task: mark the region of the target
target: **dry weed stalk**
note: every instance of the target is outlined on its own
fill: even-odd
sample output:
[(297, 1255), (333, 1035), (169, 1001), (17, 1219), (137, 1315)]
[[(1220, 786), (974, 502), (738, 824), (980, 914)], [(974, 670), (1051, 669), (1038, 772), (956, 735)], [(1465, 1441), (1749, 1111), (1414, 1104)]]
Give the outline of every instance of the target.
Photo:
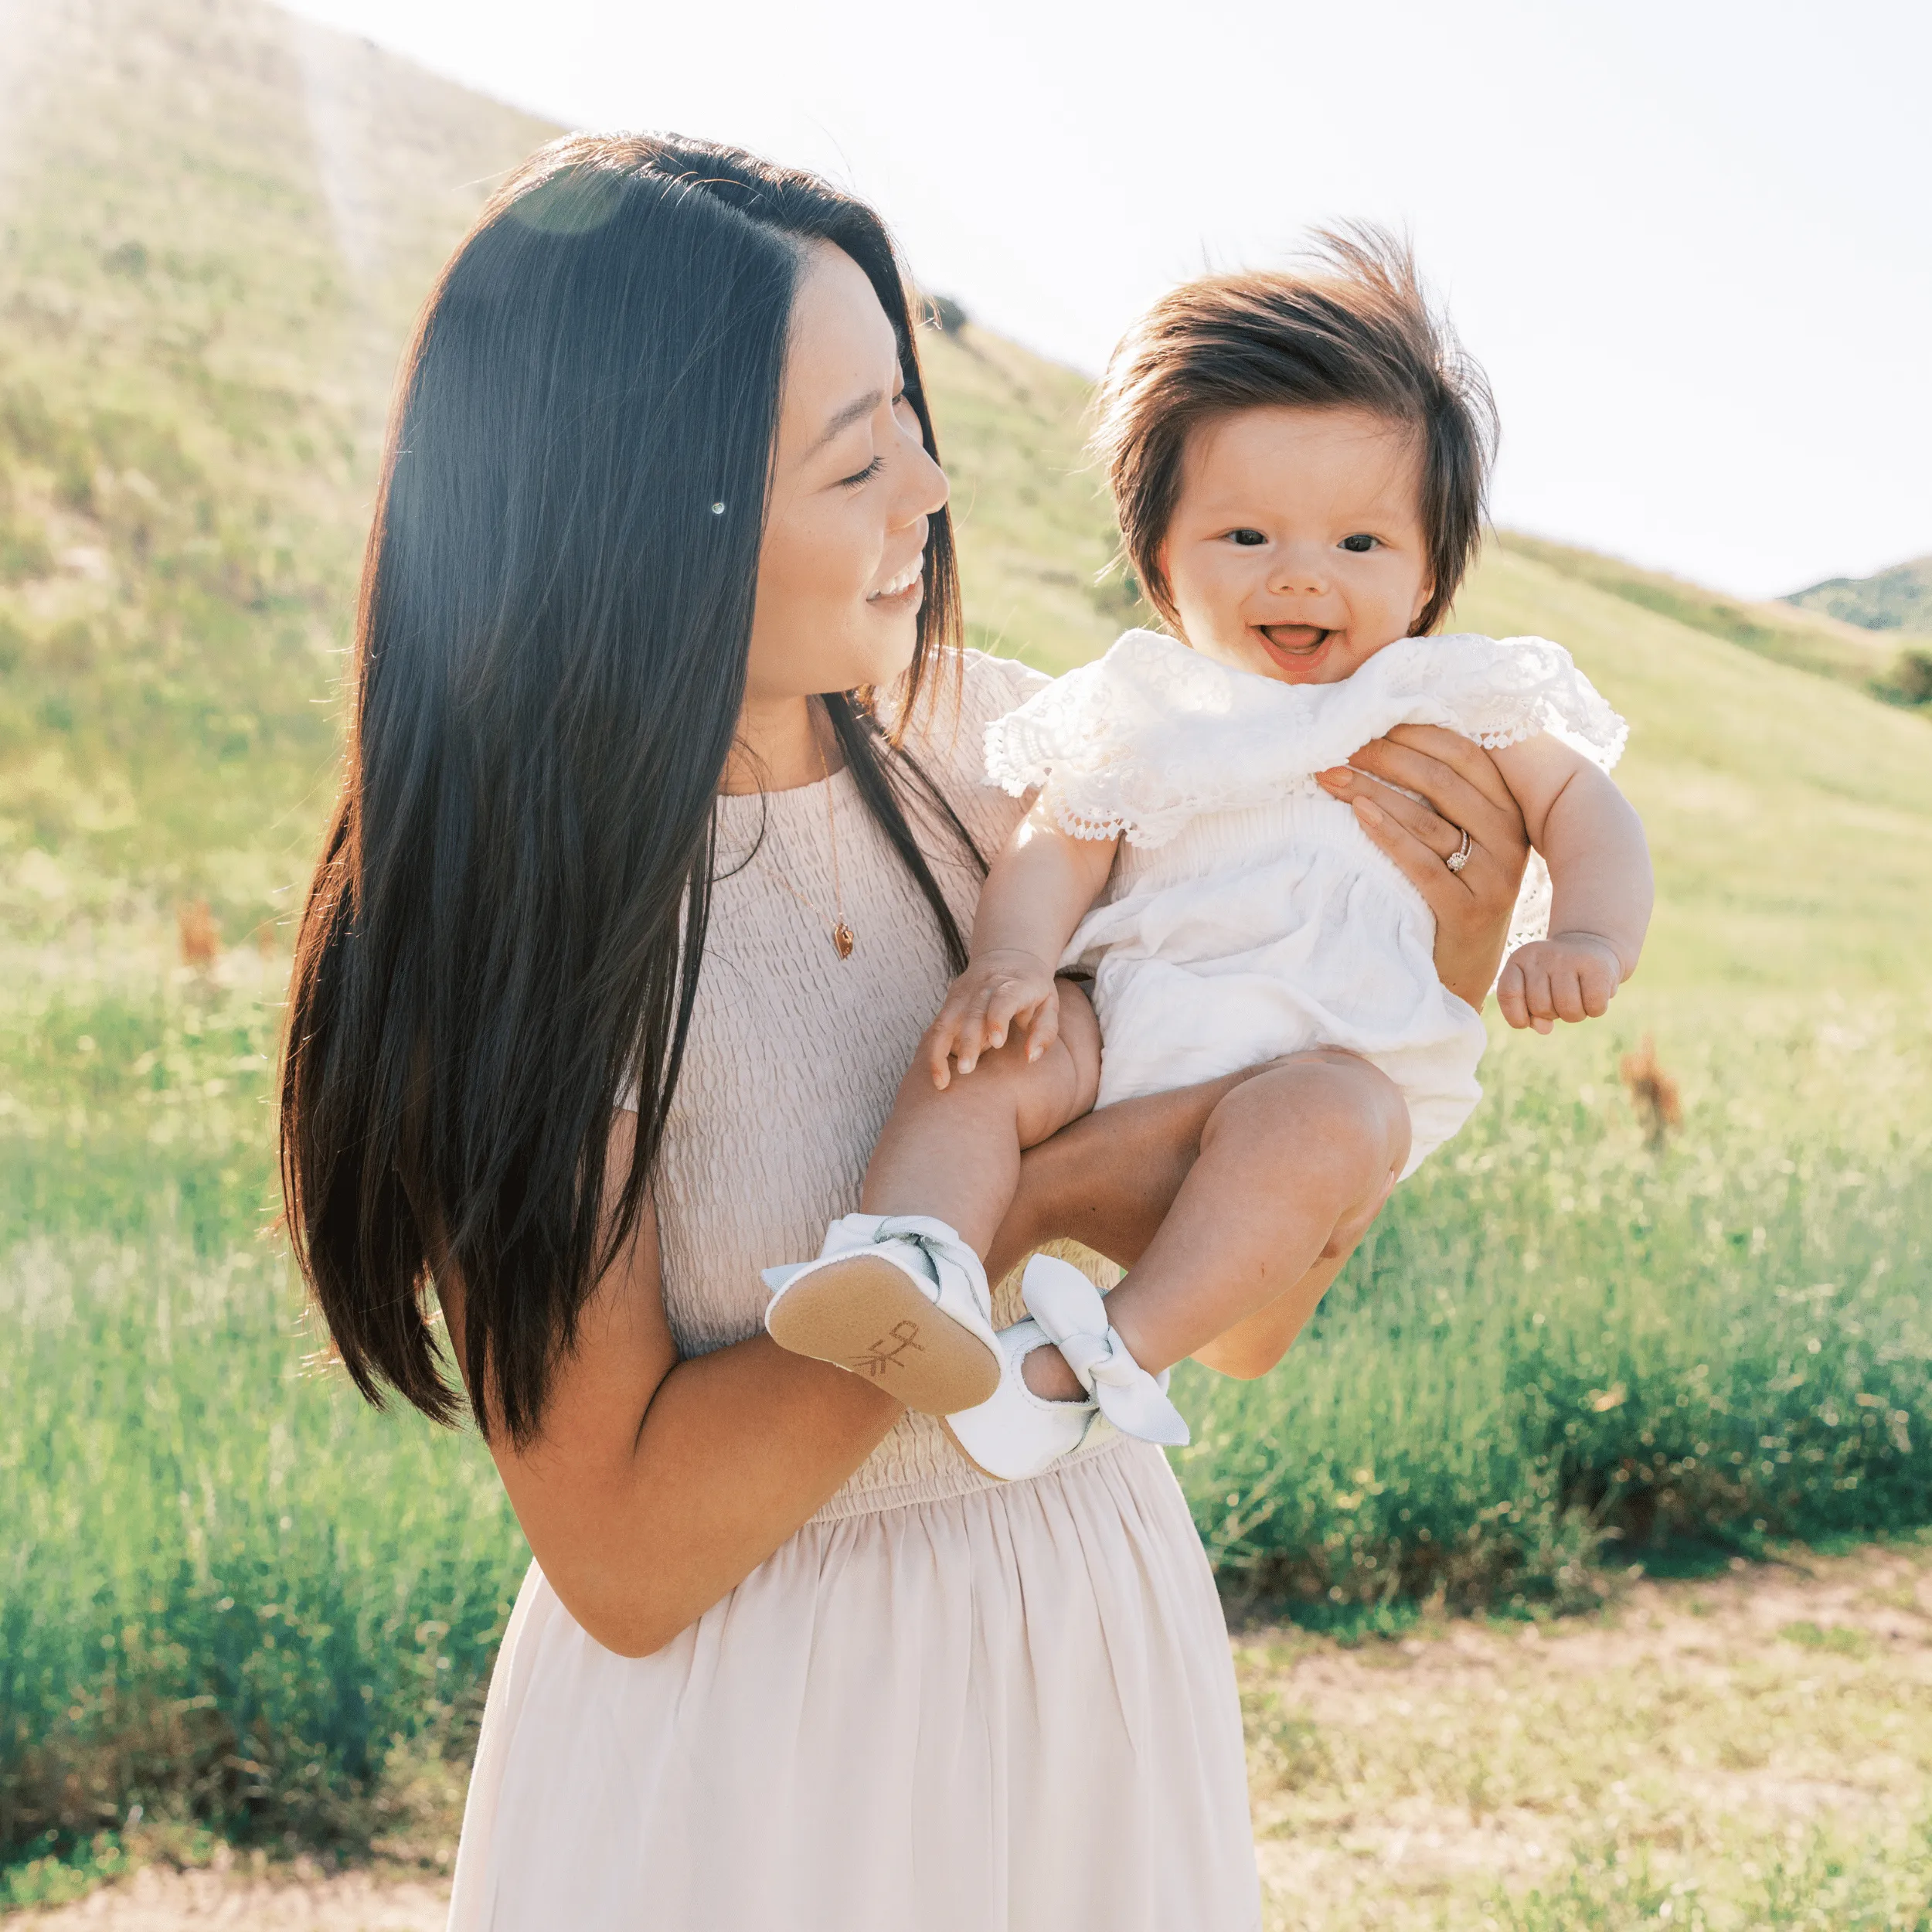
[(208, 903), (203, 899), (182, 902), (176, 909), (182, 964), (204, 973), (212, 973), (219, 953), (219, 937)]
[(1662, 1151), (1671, 1131), (1682, 1125), (1682, 1111), (1680, 1092), (1674, 1077), (1663, 1067), (1657, 1056), (1653, 1036), (1646, 1033), (1638, 1051), (1622, 1056), (1619, 1073), (1634, 1107), (1645, 1126), (1647, 1144), (1653, 1151)]

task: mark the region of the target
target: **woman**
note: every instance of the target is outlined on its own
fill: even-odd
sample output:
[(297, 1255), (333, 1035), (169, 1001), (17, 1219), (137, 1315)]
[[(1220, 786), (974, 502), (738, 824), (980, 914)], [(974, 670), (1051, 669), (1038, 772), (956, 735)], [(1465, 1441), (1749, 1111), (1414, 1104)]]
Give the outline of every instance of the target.
[[(1031, 688), (1020, 666), (958, 652), (952, 543), (906, 302), (888, 238), (869, 211), (814, 179), (698, 143), (573, 138), (542, 151), (498, 194), (432, 294), (403, 376), (364, 585), (348, 781), (302, 927), (283, 1102), (284, 1181), (304, 1267), (356, 1385), (454, 1415), (424, 1291), (433, 1279), (467, 1395), (536, 1556), (498, 1658), (466, 1818), (451, 1923), (459, 1928), (940, 1929), (1253, 1927), (1259, 1920), (1234, 1684), (1212, 1580), (1161, 1455), (1111, 1437), (1039, 1481), (995, 1486), (864, 1379), (777, 1350), (762, 1332), (759, 1267), (804, 1250), (856, 1189), (899, 1077), (957, 964), (983, 866), (1019, 808), (980, 781), (979, 727)], [(1481, 753), (1440, 734), (1363, 754), (1388, 849), (1437, 907), (1444, 980), (1478, 1002), (1498, 961), (1525, 850), (1521, 826)], [(992, 1273), (1056, 1236), (1128, 1262), (1158, 1223), (1224, 1083), (1106, 1110), (1032, 1151)], [(1216, 1345), (1216, 1366), (1260, 1372), (1307, 1316), (1277, 1306)], [(1458, 876), (1442, 865), (1468, 827), (1477, 853)]]

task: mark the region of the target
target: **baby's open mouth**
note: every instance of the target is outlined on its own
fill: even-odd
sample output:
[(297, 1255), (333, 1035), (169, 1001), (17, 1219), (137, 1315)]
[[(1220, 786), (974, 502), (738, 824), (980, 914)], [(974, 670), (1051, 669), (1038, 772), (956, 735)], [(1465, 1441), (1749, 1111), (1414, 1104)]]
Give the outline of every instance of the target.
[(1308, 624), (1279, 624), (1257, 627), (1262, 634), (1275, 649), (1291, 655), (1313, 655), (1333, 634), (1332, 631)]

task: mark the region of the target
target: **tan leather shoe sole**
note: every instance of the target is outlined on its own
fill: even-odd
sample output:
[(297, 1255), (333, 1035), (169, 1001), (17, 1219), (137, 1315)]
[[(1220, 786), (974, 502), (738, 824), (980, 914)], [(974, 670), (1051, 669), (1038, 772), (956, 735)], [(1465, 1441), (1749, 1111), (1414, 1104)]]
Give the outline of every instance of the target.
[(978, 1406), (991, 1398), (999, 1383), (1002, 1364), (981, 1338), (942, 1312), (901, 1269), (876, 1256), (862, 1253), (828, 1263), (784, 1291), (771, 1309), (767, 1327), (775, 1342), (791, 1352), (832, 1362), (866, 1378), (914, 1410), (938, 1416)]

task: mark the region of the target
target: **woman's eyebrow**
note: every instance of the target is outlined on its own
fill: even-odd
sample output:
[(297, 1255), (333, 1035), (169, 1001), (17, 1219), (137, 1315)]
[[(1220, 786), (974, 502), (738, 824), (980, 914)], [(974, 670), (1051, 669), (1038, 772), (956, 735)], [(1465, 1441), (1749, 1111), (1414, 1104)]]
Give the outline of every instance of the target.
[(855, 423), (874, 413), (883, 400), (883, 391), (875, 389), (849, 403), (833, 417), (807, 454), (814, 454)]

